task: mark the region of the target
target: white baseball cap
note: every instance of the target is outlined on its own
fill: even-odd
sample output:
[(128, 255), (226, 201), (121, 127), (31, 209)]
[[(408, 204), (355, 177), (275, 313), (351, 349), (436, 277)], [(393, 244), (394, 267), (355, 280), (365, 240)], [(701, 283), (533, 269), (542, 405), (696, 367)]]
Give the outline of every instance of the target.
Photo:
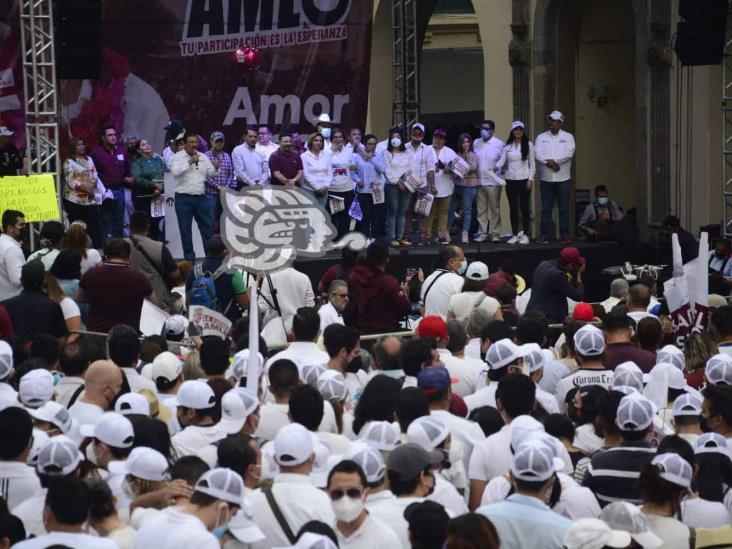
[(365, 474), (369, 484), (376, 484), (381, 482), (384, 478), (386, 470), (386, 465), (380, 451), (367, 444), (357, 441), (351, 443), (347, 452), (344, 457), (353, 461), (361, 467)]
[(238, 387), (228, 391), (223, 395), (221, 403), (222, 415), (218, 428), (228, 434), (232, 434), (240, 432), (248, 416), (257, 410), (260, 404), (257, 395), (248, 389), (242, 387)]
[(120, 395), (115, 404), (115, 412), (116, 412), (122, 415), (142, 415), (150, 417), (150, 405), (148, 399), (144, 396), (138, 393), (133, 393), (131, 392)]
[(643, 391), (643, 372), (633, 361), (626, 361), (616, 366), (614, 373), (612, 384), (612, 388), (614, 389), (619, 386), (629, 386), (634, 388), (639, 391)]
[(205, 381), (199, 380), (189, 380), (183, 382), (180, 387), (176, 396), (175, 401), (175, 405), (198, 410), (203, 410), (213, 408), (216, 403), (215, 394), (209, 385)]
[(648, 399), (639, 393), (632, 393), (622, 398), (618, 406), (616, 418), (616, 423), (621, 430), (630, 431), (641, 431), (647, 428), (652, 423), (657, 411), (656, 406)]
[(425, 133), (425, 127), (422, 123), (418, 122), (416, 122), (411, 126), (410, 131), (414, 131), (415, 129), (419, 129), (423, 132), (421, 133)]
[(0, 380), (6, 379), (12, 372), (14, 363), (13, 360), (13, 351), (10, 345), (5, 340), (0, 340)]
[(483, 281), (488, 279), (490, 274), (489, 271), (488, 266), (484, 263), (480, 261), (474, 261), (469, 264), (465, 273), (465, 278), (472, 280)]
[[(240, 380), (248, 376), (249, 368), (249, 356), (250, 354), (249, 349), (242, 349), (234, 355), (230, 368), (231, 374), (235, 379)], [(259, 378), (263, 372), (264, 362), (264, 358), (262, 354), (258, 352), (257, 357), (257, 378)]]
[(519, 446), (515, 451), (513, 461), (511, 468), (511, 472), (516, 479), (527, 481), (546, 481), (558, 470), (556, 466), (553, 454), (553, 450), (545, 443), (537, 440), (525, 443)]
[(54, 401), (48, 401), (36, 409), (29, 409), (28, 412), (34, 419), (50, 423), (57, 427), (63, 434), (68, 434), (73, 428), (76, 422), (69, 413), (67, 408), (61, 404)]
[(9, 130), (6, 126), (0, 126), (0, 137), (8, 137), (14, 135), (14, 132)]
[(519, 415), (511, 423), (511, 446), (515, 451), (532, 433), (541, 432), (546, 432), (543, 424), (530, 415)]
[(564, 539), (564, 546), (568, 549), (602, 549), (603, 547), (622, 548), (627, 547), (632, 541), (630, 533), (620, 530), (614, 530), (602, 520), (595, 518), (582, 518), (574, 521), (566, 531)]
[(524, 128), (525, 126), (523, 122), (521, 121), (515, 120), (517, 121), (513, 121), (511, 127), (512, 130), (517, 128), (519, 127)]
[(97, 439), (107, 445), (116, 448), (128, 448), (133, 446), (134, 442), (134, 433), (132, 425), (129, 419), (122, 415), (114, 412), (105, 412), (97, 422), (96, 424), (86, 424), (81, 426), (80, 431), (84, 437), (92, 437)]
[(560, 112), (561, 111), (555, 110), (553, 111), (547, 115), (547, 119), (548, 118), (552, 120), (558, 120), (564, 122), (564, 115)]
[(188, 319), (182, 315), (178, 314), (168, 317), (165, 321), (163, 331), (163, 336), (167, 338), (170, 337), (179, 337), (183, 335), (189, 323)]
[(695, 454), (714, 453), (723, 455), (732, 460), (732, 454), (726, 438), (716, 433), (709, 432), (703, 434), (698, 437), (694, 444), (694, 450)]
[(300, 369), (300, 378), (304, 383), (313, 387), (317, 389), (317, 382), (320, 375), (327, 369), (325, 364), (305, 364)]
[(616, 391), (621, 393), (625, 395), (636, 394), (640, 394), (640, 391), (636, 387), (627, 385), (613, 385), (611, 388), (612, 391)]
[(206, 472), (200, 477), (195, 486), (195, 491), (208, 495), (217, 499), (241, 506), (244, 498), (244, 484), (240, 475), (228, 468), (215, 468)]
[(491, 369), (499, 369), (508, 365), (518, 360), (525, 357), (525, 351), (519, 346), (514, 343), (511, 339), (506, 338), (497, 341), (490, 346), (486, 353), (485, 359)]
[(529, 368), (529, 373), (532, 373), (543, 368), (544, 368), (546, 360), (545, 355), (540, 347), (537, 343), (528, 343), (521, 346), (521, 347), (525, 353), (524, 362)]
[[(290, 547), (293, 549), (337, 549), (339, 546), (335, 544), (330, 537), (323, 535), (310, 532), (306, 532), (299, 538), (295, 544)], [(277, 549), (285, 549), (283, 548), (274, 548)]]
[(52, 399), (54, 390), (53, 376), (47, 369), (40, 368), (28, 371), (20, 380), (18, 388), (18, 400), (25, 406), (32, 408), (37, 408)]
[(40, 449), (50, 438), (47, 433), (37, 427), (33, 427), (32, 432), (33, 437), (32, 444), (26, 463), (28, 465), (35, 467)]
[(303, 425), (297, 423), (293, 423), (280, 428), (274, 440), (274, 458), (276, 463), (281, 466), (296, 466), (302, 464), (312, 456), (314, 452), (313, 440), (310, 434)]
[(120, 461), (111, 461), (108, 466), (110, 473), (126, 475), (131, 475), (141, 479), (156, 482), (168, 480), (168, 463), (166, 459), (160, 452), (148, 447), (136, 447), (130, 453), (126, 460)]
[(347, 396), (348, 392), (345, 378), (342, 373), (331, 369), (326, 369), (317, 377), (317, 388), (325, 400), (330, 400), (334, 399), (339, 400), (344, 400)]
[(673, 403), (672, 410), (672, 414), (674, 417), (679, 416), (700, 416), (702, 412), (702, 405), (703, 399), (698, 394), (692, 393), (684, 393), (676, 398)]
[(245, 498), (243, 503), (237, 512), (228, 524), (228, 529), (237, 540), (245, 544), (252, 544), (264, 540), (266, 536), (257, 525), (254, 520), (251, 503)]
[(574, 336), (574, 341), (575, 347), (578, 353), (584, 356), (598, 356), (603, 354), (605, 349), (605, 343), (602, 330), (590, 324), (586, 324), (577, 331)]
[(659, 537), (648, 528), (645, 517), (639, 507), (624, 501), (618, 501), (609, 504), (602, 511), (600, 517), (608, 526), (614, 530), (621, 530), (629, 533), (632, 539), (645, 549), (655, 549), (661, 546), (664, 542)]
[[(331, 452), (330, 447), (318, 438), (314, 433), (310, 432), (313, 443), (313, 451), (315, 457), (310, 475), (310, 482), (319, 488), (325, 488), (327, 485), (327, 477), (330, 470), (335, 464), (330, 465)], [(336, 463), (340, 462), (342, 458), (339, 455)]]
[(366, 443), (379, 450), (386, 451), (391, 451), (400, 443), (401, 433), (398, 423), (394, 423), (387, 421), (371, 421), (362, 427), (358, 435), (358, 439)]
[(168, 381), (172, 381), (178, 378), (182, 370), (183, 365), (179, 358), (173, 353), (168, 351), (164, 351), (156, 356), (152, 362), (151, 377), (154, 382), (161, 377)]
[(719, 353), (709, 358), (706, 364), (705, 372), (705, 376), (709, 383), (716, 385), (725, 385), (732, 386), (732, 357), (724, 353)]
[(74, 442), (65, 435), (60, 435), (47, 439), (40, 448), (35, 459), (35, 464), (37, 472), (42, 475), (57, 476), (65, 476), (75, 471), (83, 459), (83, 456)]
[(656, 359), (656, 363), (665, 362), (674, 364), (678, 368), (683, 371), (685, 364), (685, 357), (683, 351), (673, 345), (666, 345), (657, 352)]
[(660, 477), (669, 482), (688, 489), (691, 487), (692, 475), (692, 470), (690, 465), (687, 461), (677, 454), (673, 453), (663, 453), (655, 456), (651, 463), (660, 469)]
[(417, 444), (423, 448), (428, 452), (436, 448), (449, 436), (450, 432), (446, 425), (441, 421), (431, 416), (427, 415), (415, 419), (409, 424), (406, 435), (407, 442), (412, 442)]

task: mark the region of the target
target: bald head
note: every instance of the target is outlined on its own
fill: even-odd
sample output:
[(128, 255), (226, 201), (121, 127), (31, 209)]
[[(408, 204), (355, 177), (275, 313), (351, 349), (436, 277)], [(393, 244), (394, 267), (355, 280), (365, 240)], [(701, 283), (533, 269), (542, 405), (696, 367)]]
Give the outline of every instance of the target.
[(372, 349), (373, 358), (379, 369), (384, 370), (395, 370), (399, 369), (399, 356), (401, 351), (402, 343), (401, 339), (395, 336), (388, 336), (378, 340)]
[(651, 292), (649, 288), (644, 284), (639, 283), (632, 286), (629, 293), (629, 307), (638, 310), (645, 311), (650, 304)]
[(99, 405), (105, 410), (109, 409), (119, 393), (122, 387), (123, 375), (122, 370), (109, 360), (97, 360), (90, 365), (85, 375), (85, 393), (84, 400)]

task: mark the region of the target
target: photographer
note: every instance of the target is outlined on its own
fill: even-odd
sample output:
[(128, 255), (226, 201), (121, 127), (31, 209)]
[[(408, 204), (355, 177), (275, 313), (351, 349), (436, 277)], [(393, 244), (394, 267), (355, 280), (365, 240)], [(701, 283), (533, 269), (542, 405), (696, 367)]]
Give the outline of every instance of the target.
[(546, 316), (549, 323), (561, 323), (568, 314), (567, 298), (582, 302), (584, 295), (584, 286), (582, 280), (582, 276), (586, 268), (586, 261), (577, 248), (571, 247), (566, 247), (561, 250), (559, 257), (555, 260), (547, 260), (540, 263), (534, 271), (530, 298), (526, 311), (540, 311)]
[(595, 201), (587, 205), (582, 215), (578, 225), (579, 231), (592, 241), (604, 241), (613, 240), (613, 227), (623, 218), (623, 214), (617, 204), (608, 197), (608, 188), (604, 185), (599, 185), (595, 187)]

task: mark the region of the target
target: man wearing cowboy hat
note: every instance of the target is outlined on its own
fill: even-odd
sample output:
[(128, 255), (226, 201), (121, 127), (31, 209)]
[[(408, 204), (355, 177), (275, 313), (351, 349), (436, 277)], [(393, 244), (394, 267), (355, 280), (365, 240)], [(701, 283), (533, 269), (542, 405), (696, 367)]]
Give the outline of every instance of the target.
[(549, 226), (551, 221), (554, 202), (556, 200), (559, 212), (559, 220), (562, 243), (567, 244), (573, 241), (569, 227), (569, 200), (571, 189), (571, 164), (575, 149), (575, 141), (573, 135), (561, 129), (564, 121), (564, 115), (559, 111), (552, 111), (547, 117), (549, 130), (539, 135), (534, 146), (535, 160), (538, 166), (541, 184), (540, 188), (542, 205), (540, 235), (535, 242), (544, 244), (549, 235)]
[(324, 142), (324, 150), (330, 150), (331, 143), (330, 139), (332, 130), (334, 123), (331, 119), (328, 113), (321, 113), (318, 117), (313, 120), (313, 123), (316, 127), (318, 133), (320, 133), (323, 138)]

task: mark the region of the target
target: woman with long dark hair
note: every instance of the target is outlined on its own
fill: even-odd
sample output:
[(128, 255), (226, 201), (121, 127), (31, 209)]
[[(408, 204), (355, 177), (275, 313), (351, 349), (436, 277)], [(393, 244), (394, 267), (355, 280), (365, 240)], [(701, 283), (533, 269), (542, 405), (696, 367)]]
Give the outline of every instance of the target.
[(406, 233), (405, 226), (405, 216), (412, 194), (402, 182), (402, 177), (410, 168), (411, 162), (405, 146), (403, 135), (400, 129), (395, 128), (390, 131), (386, 150), (383, 154), (387, 184), (385, 188), (387, 204), (387, 231), (390, 242), (389, 246), (394, 248), (411, 246), (411, 242)]
[(396, 379), (383, 375), (377, 375), (368, 382), (363, 391), (354, 411), (353, 432), (357, 436), (365, 424), (371, 421), (394, 421), (394, 412), (396, 405), (396, 398), (401, 389), (401, 383)]
[[(535, 166), (533, 145), (526, 132), (522, 121), (513, 121), (512, 129), (496, 167), (501, 170), (505, 165), (506, 191), (510, 209), (510, 217), (513, 236), (508, 240), (508, 244), (528, 244), (531, 231), (530, 204), (530, 195), (534, 182)], [(521, 225), (519, 229), (519, 210), (521, 218)]]
[(457, 146), (457, 155), (471, 167), (462, 178), (457, 177), (455, 180), (455, 191), (451, 204), (448, 219), (448, 227), (452, 227), (456, 210), (460, 204), (462, 207), (462, 236), (461, 241), (465, 244), (469, 243), (469, 233), (473, 217), (473, 207), (478, 191), (480, 184), (477, 176), (478, 162), (478, 158), (474, 151), (471, 136), (467, 133), (463, 133), (458, 137)]
[(69, 156), (64, 162), (63, 168), (64, 180), (63, 203), (70, 222), (79, 220), (84, 222), (92, 239), (95, 248), (102, 248), (99, 220), (100, 212), (104, 190), (106, 190), (100, 182), (93, 160), (88, 156), (86, 147), (82, 139), (72, 138), (69, 144)]

